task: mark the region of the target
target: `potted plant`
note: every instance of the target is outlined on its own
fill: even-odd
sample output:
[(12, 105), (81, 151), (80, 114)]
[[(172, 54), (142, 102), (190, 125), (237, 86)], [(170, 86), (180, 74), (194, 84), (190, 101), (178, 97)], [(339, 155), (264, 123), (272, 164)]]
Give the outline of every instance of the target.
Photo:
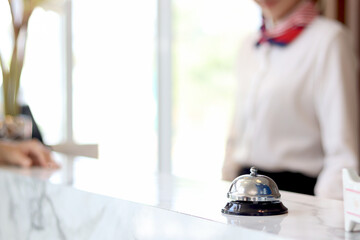
[(9, 62), (3, 58), (0, 50), (0, 66), (2, 73), (3, 82), (2, 86), (3, 92), (3, 105), (4, 117), (0, 124), (0, 137), (13, 138), (24, 138), (31, 137), (32, 122), (31, 118), (21, 115), (21, 109), (18, 103), (18, 96), (20, 85), (21, 75), (24, 64), (25, 55), (29, 21), (32, 14), (35, 8), (41, 7), (47, 10), (58, 10), (62, 8), (63, 2), (62, 0), (8, 0), (9, 8), (11, 13), (12, 23), (13, 47)]

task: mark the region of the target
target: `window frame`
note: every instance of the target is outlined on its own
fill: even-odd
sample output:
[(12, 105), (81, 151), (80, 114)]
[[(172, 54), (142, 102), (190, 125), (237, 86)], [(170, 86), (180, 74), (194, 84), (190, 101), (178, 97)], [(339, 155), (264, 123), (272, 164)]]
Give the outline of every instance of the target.
[[(171, 52), (172, 34), (171, 24), (172, 14), (171, 8), (172, 0), (157, 0), (157, 37), (156, 46), (157, 62), (158, 80), (157, 78), (158, 97), (157, 101), (158, 111), (158, 164), (157, 168), (159, 173), (171, 174), (172, 170), (171, 162), (172, 136), (172, 75), (171, 64), (172, 54)], [(72, 58), (73, 54), (72, 42), (73, 38), (72, 19), (72, 0), (67, 0), (64, 4), (64, 8), (65, 12), (63, 21), (64, 47), (64, 86), (66, 99), (65, 108), (65, 134), (63, 142), (59, 144), (51, 146), (54, 151), (75, 155), (79, 155), (97, 158), (99, 157), (98, 150), (98, 144), (79, 144), (74, 141), (73, 128), (73, 62)]]

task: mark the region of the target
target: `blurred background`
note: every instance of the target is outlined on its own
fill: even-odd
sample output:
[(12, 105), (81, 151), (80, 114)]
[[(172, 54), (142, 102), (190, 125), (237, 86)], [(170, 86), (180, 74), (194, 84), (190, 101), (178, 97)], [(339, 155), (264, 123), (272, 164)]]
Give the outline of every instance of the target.
[[(162, 171), (189, 178), (207, 178), (220, 179), (227, 132), (233, 108), (236, 80), (235, 76), (237, 51), (246, 35), (260, 27), (261, 13), (253, 0), (134, 0), (130, 1), (108, 0), (65, 0), (57, 11), (48, 11), (42, 8), (36, 9), (30, 20), (25, 63), (21, 81), (21, 96), (30, 107), (43, 135), (45, 143), (59, 151), (98, 158), (121, 168), (132, 168), (149, 171)], [(358, 46), (358, 15), (359, 5), (358, 1), (325, 0), (322, 4), (323, 14), (341, 21), (350, 27), (354, 41)], [(11, 54), (12, 44), (10, 31), (11, 17), (7, 0), (0, 0), (0, 50), (5, 58)]]

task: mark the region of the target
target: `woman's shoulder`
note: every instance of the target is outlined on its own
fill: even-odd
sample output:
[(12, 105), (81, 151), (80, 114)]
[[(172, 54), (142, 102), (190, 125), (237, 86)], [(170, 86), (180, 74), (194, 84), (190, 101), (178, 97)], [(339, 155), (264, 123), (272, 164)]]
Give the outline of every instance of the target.
[(257, 41), (260, 37), (260, 31), (256, 30), (256, 31), (254, 30), (252, 31), (251, 31), (246, 34), (245, 35), (242, 40), (242, 44), (246, 46), (247, 48), (250, 45), (256, 46), (255, 45)]
[(326, 51), (330, 48), (335, 45), (342, 46), (346, 45), (348, 47), (352, 48), (353, 46), (351, 35), (349, 29), (344, 25), (338, 21), (321, 16), (318, 16), (306, 29), (306, 30), (301, 38), (304, 39), (301, 42), (309, 47), (312, 46), (316, 49), (317, 52)]
[(337, 36), (342, 35), (348, 35), (349, 31), (346, 26), (339, 22), (333, 19), (327, 18), (323, 16), (318, 16), (309, 27), (309, 33), (314, 37), (319, 36), (319, 38), (324, 38), (324, 35), (328, 40), (332, 39)]
[(242, 56), (250, 54), (254, 49), (256, 45), (256, 42), (259, 37), (259, 33), (256, 31), (251, 31), (246, 34), (240, 39), (238, 47), (238, 56)]

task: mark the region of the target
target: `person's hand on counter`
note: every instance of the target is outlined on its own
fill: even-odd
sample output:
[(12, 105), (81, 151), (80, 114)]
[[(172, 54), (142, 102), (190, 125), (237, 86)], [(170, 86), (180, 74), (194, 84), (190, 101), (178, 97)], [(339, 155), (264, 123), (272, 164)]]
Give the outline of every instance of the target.
[(20, 141), (0, 141), (0, 164), (6, 164), (15, 165), (26, 168), (33, 166), (38, 166), (46, 168), (59, 168), (59, 166), (54, 160), (51, 155), (51, 151), (45, 146), (37, 140), (33, 139), (32, 140)]

